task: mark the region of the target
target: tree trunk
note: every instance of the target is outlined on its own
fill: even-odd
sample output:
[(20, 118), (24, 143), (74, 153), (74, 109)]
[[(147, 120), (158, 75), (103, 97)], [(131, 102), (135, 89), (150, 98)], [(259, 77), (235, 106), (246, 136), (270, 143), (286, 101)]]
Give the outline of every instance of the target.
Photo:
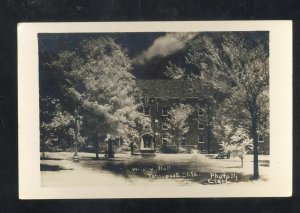
[(100, 142), (99, 144), (99, 138), (97, 138), (95, 142), (95, 148), (96, 160), (99, 160), (99, 146)]
[(254, 102), (251, 112), (251, 122), (252, 120), (251, 129), (251, 136), (253, 140), (253, 170), (254, 168), (253, 175), (253, 179), (258, 179), (259, 177), (258, 157), (258, 143), (257, 126), (257, 121), (258, 121), (257, 117), (256, 102)]
[(175, 132), (174, 138), (174, 142), (173, 142), (176, 147), (176, 153), (178, 153), (178, 144), (177, 135)]
[(241, 168), (243, 168), (243, 156), (239, 159), (241, 159)]
[(133, 142), (131, 142), (130, 147), (131, 151), (131, 155), (134, 155), (133, 144)]

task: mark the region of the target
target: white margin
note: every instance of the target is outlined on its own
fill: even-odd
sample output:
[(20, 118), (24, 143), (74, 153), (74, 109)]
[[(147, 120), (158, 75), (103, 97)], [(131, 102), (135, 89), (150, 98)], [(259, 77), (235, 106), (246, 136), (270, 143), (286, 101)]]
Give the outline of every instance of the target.
[[(199, 197), (284, 197), (292, 195), (292, 21), (205, 21), (201, 22), (191, 21), (187, 22), (132, 22), (78, 23), (18, 23), (18, 105), (19, 127), (19, 199), (43, 199), (110, 198), (144, 198)], [(37, 33), (113, 32), (189, 32), (193, 31), (270, 31), (270, 37), (270, 155), (270, 180), (262, 185), (260, 184), (229, 186), (223, 185), (204, 187), (179, 187), (159, 186), (154, 188), (134, 187), (113, 187), (109, 186), (100, 188), (41, 188), (40, 177), (39, 126), (39, 94), (38, 71), (38, 48)]]

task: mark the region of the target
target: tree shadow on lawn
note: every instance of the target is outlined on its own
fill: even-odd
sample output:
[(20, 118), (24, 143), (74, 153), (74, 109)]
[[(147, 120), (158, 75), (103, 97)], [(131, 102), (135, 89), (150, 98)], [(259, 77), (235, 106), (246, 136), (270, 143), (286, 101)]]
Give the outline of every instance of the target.
[(270, 161), (268, 160), (260, 160), (258, 161), (260, 166), (269, 167), (270, 165)]
[(40, 164), (40, 171), (54, 171), (69, 170), (73, 170), (72, 168), (68, 169), (60, 166), (58, 165), (54, 165)]
[(190, 167), (189, 163), (166, 163), (152, 162), (148, 159), (142, 162), (136, 160), (129, 162), (124, 161), (126, 160), (118, 159), (119, 160), (111, 159), (105, 159), (98, 161), (87, 161), (83, 162), (83, 166), (97, 170), (104, 171), (108, 171), (116, 175), (124, 177), (129, 179), (136, 176), (141, 177), (148, 178), (151, 173), (159, 174), (163, 175), (163, 174), (186, 171)]
[(61, 158), (57, 158), (45, 157), (40, 157), (40, 160), (63, 160)]
[(84, 167), (88, 167), (94, 169), (92, 170), (106, 171), (110, 172), (118, 176), (129, 179), (133, 179), (137, 177), (144, 178), (148, 179), (152, 181), (164, 179), (167, 181), (171, 179), (184, 180), (206, 184), (210, 176), (210, 168), (205, 164), (199, 167), (198, 162), (165, 162), (161, 161), (157, 162), (150, 159), (141, 158), (129, 162), (125, 160), (114, 161), (114, 159), (103, 161), (86, 161), (82, 162)]
[[(183, 162), (158, 160), (154, 158), (139, 158), (125, 159), (121, 158), (117, 159), (113, 158), (102, 158), (99, 160), (91, 160), (92, 158), (80, 161), (83, 166), (87, 168), (104, 172), (106, 171), (118, 176), (128, 179), (133, 179), (137, 177), (144, 178), (154, 181), (160, 179), (166, 179), (166, 181), (171, 180), (169, 179), (185, 180), (193, 182), (197, 182), (201, 184), (213, 184), (208, 182), (211, 177), (212, 172), (219, 175), (226, 174), (228, 175), (235, 174), (239, 177), (237, 181), (233, 178), (228, 183), (246, 182), (251, 181), (251, 175), (244, 175), (243, 173), (229, 172), (213, 172), (214, 168), (211, 168), (203, 162), (195, 161), (188, 162), (186, 161)], [(240, 168), (240, 166), (232, 167), (233, 168)], [(214, 184), (219, 184), (218, 182)]]
[(240, 166), (228, 166), (225, 168), (238, 168), (236, 169), (241, 168), (243, 167)]
[[(259, 166), (269, 167), (270, 165), (270, 164), (269, 160), (259, 160), (258, 163), (259, 161)], [(240, 169), (244, 168), (239, 165), (235, 165), (237, 166), (228, 166), (225, 168), (242, 168)], [(252, 161), (251, 161), (252, 163), (254, 162)]]
[(95, 157), (83, 157), (79, 159), (85, 161), (91, 160), (94, 161), (98, 162), (96, 161), (109, 161), (107, 162), (116, 161), (124, 161), (121, 159), (119, 159), (115, 157), (116, 158), (111, 158), (99, 157), (98, 159)]
[(257, 179), (254, 179), (252, 174), (245, 175), (241, 173), (238, 173), (239, 177), (239, 181), (242, 182), (251, 182), (260, 180), (264, 181), (268, 181), (268, 179), (264, 177), (261, 177)]

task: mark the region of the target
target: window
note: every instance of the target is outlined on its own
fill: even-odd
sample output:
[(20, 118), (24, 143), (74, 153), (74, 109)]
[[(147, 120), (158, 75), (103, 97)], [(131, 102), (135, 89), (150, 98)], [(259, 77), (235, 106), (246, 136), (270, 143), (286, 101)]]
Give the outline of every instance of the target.
[(147, 134), (142, 137), (144, 142), (144, 148), (150, 148), (151, 146), (152, 138), (153, 137), (148, 134)]
[(168, 136), (167, 135), (163, 135), (162, 139), (162, 143), (165, 145), (167, 145), (168, 141)]
[(198, 109), (198, 114), (199, 118), (200, 116), (204, 116), (204, 110), (202, 109)]
[(162, 107), (162, 116), (168, 116), (168, 111), (167, 107)]
[(204, 143), (204, 136), (202, 135), (198, 135), (198, 143)]
[(165, 122), (162, 122), (162, 130), (167, 130), (168, 128), (168, 127)]
[(200, 121), (198, 121), (198, 129), (204, 129), (204, 124)]
[(186, 138), (184, 136), (181, 140), (181, 145), (187, 145), (186, 142)]
[(264, 137), (261, 135), (259, 135), (258, 138), (258, 142), (263, 143), (264, 141)]
[(149, 97), (147, 96), (145, 96), (145, 104), (149, 104)]
[(144, 108), (144, 115), (146, 116), (150, 116), (150, 107), (146, 106)]

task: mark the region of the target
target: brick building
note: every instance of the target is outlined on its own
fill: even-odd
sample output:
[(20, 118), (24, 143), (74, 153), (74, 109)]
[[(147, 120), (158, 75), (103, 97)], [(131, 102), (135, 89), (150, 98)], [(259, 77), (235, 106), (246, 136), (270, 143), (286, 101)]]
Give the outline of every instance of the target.
[[(199, 81), (175, 80), (137, 80), (136, 83), (137, 87), (143, 92), (143, 106), (142, 110), (145, 116), (149, 116), (151, 119), (151, 131), (147, 134), (152, 134), (154, 138), (154, 145), (157, 151), (162, 149), (171, 151), (177, 148), (174, 141), (168, 140), (167, 134), (168, 130), (165, 124), (170, 108), (180, 103), (191, 105), (194, 109), (193, 114), (188, 119), (189, 130), (181, 140), (181, 146), (185, 149), (197, 148), (203, 152), (207, 152), (214, 153), (218, 151), (219, 145), (217, 141), (213, 136), (211, 130), (211, 120), (209, 114), (210, 110), (210, 106), (208, 101), (213, 92), (205, 90)], [(150, 143), (145, 142), (146, 145), (150, 147)]]
[[(181, 139), (181, 146), (186, 149), (196, 148), (205, 153), (216, 153), (221, 148), (217, 140), (212, 133), (212, 124), (211, 120), (212, 106), (209, 102), (213, 92), (206, 89), (202, 86), (200, 81), (176, 80), (136, 80), (136, 84), (143, 94), (143, 106), (142, 110), (145, 116), (149, 116), (151, 119), (151, 130), (147, 134), (147, 138), (149, 134), (153, 135), (154, 139), (143, 144), (143, 147), (150, 148), (155, 147), (156, 150), (162, 150), (164, 148), (171, 150), (176, 148), (174, 141), (168, 140), (167, 134), (168, 130), (165, 125), (164, 125), (168, 116), (168, 111), (171, 107), (181, 103), (190, 105), (194, 108), (194, 112), (188, 119), (189, 130), (185, 137)], [(258, 136), (258, 144), (261, 153), (269, 154), (269, 136)]]

